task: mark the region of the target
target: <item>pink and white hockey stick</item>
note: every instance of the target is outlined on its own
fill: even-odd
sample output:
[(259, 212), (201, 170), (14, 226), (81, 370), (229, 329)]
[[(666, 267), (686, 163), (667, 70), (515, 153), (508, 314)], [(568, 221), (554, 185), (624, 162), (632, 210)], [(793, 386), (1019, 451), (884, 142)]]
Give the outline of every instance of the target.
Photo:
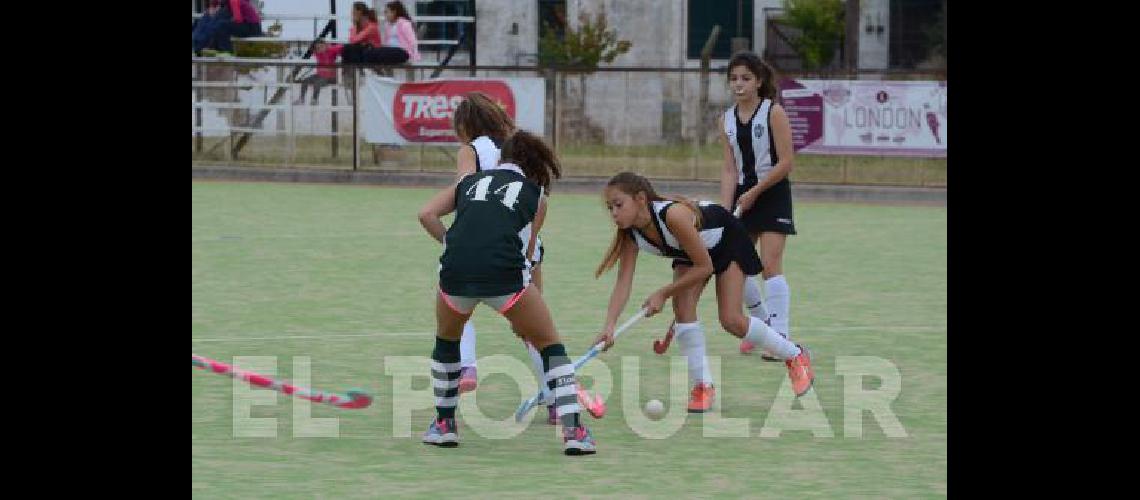
[(267, 376), (236, 368), (231, 365), (197, 355), (192, 353), (192, 366), (212, 372), (224, 375), (247, 382), (253, 385), (274, 390), (314, 402), (327, 404), (344, 409), (361, 409), (369, 407), (373, 400), (372, 396), (363, 390), (355, 389), (348, 390), (347, 395), (324, 392), (297, 386), (271, 378)]

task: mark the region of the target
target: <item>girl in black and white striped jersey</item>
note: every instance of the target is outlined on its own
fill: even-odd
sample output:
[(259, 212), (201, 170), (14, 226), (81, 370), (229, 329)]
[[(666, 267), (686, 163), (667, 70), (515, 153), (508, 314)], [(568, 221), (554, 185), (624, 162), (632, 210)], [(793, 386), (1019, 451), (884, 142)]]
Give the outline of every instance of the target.
[(687, 357), (693, 390), (689, 411), (702, 412), (710, 409), (714, 395), (711, 378), (706, 367), (704, 334), (696, 315), (698, 300), (709, 278), (715, 274), (719, 319), (722, 327), (732, 335), (760, 345), (785, 361), (795, 394), (802, 395), (811, 387), (813, 376), (808, 351), (784, 338), (762, 321), (744, 314), (742, 296), (743, 282), (761, 271), (760, 260), (741, 223), (722, 206), (706, 202), (699, 205), (681, 197), (664, 197), (657, 194), (648, 180), (634, 173), (623, 172), (610, 179), (604, 191), (604, 199), (617, 230), (613, 242), (596, 271), (596, 277), (618, 264), (618, 274), (610, 300), (603, 330), (595, 342), (606, 342), (606, 350), (610, 347), (616, 322), (629, 299), (637, 256), (640, 251), (673, 259), (674, 281), (654, 292), (644, 303), (648, 317), (660, 311), (665, 301), (672, 297), (676, 322), (674, 339)]
[[(764, 321), (786, 338), (790, 338), (790, 291), (782, 270), (782, 260), (787, 236), (796, 234), (789, 176), (793, 165), (793, 147), (790, 122), (785, 111), (779, 103), (778, 90), (773, 69), (752, 52), (739, 52), (730, 59), (727, 70), (729, 83), (736, 102), (724, 114), (721, 138), (724, 149), (724, 165), (721, 177), (721, 201), (726, 208), (734, 208), (748, 232), (753, 245), (759, 244), (763, 264), (763, 294), (760, 283), (751, 278), (745, 280), (744, 299), (751, 315)], [(740, 345), (741, 352), (747, 354), (756, 346), (745, 339)], [(767, 352), (764, 359), (775, 360)]]

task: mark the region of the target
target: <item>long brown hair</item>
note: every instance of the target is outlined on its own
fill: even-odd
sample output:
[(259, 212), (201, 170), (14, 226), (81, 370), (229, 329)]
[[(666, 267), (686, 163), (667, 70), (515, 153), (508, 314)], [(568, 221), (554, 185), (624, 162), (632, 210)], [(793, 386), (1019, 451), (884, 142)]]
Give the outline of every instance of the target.
[[(634, 198), (637, 193), (644, 193), (649, 202), (658, 201), (675, 201), (683, 204), (692, 210), (695, 215), (695, 227), (699, 229), (702, 223), (701, 212), (696, 203), (682, 196), (662, 196), (655, 191), (648, 179), (638, 174), (630, 172), (622, 172), (612, 177), (606, 185), (605, 189), (615, 188)], [(596, 269), (595, 278), (599, 277), (613, 267), (620, 255), (621, 246), (626, 238), (626, 230), (617, 227), (613, 240), (602, 261)], [(655, 216), (651, 213), (651, 217)]]
[(458, 137), (461, 131), (466, 135), (466, 139), (471, 140), (484, 134), (501, 142), (511, 135), (515, 128), (515, 124), (512, 118), (497, 104), (486, 95), (480, 92), (468, 92), (456, 108), (453, 117), (453, 128)]
[(353, 13), (360, 12), (361, 18), (353, 21), (353, 25), (358, 32), (363, 30), (369, 22), (378, 23), (378, 19), (375, 10), (368, 7), (366, 3), (361, 1), (353, 2)]
[(406, 19), (410, 22), (412, 22), (412, 19), (409, 14), (402, 2), (398, 0), (394, 0), (387, 3), (386, 8), (390, 10), (396, 14), (397, 19), (401, 18), (401, 17)]
[(726, 75), (731, 76), (732, 69), (737, 66), (743, 66), (761, 80), (761, 84), (758, 90), (759, 97), (763, 99), (766, 98), (771, 100), (775, 103), (779, 103), (779, 89), (776, 80), (776, 74), (774, 69), (762, 59), (754, 53), (747, 51), (743, 51), (735, 53), (730, 60), (726, 69)]
[(540, 185), (546, 192), (550, 191), (551, 178), (561, 178), (561, 167), (555, 155), (548, 145), (539, 137), (524, 130), (516, 130), (502, 145), (501, 150), (500, 163), (514, 163), (522, 169), (526, 177)]

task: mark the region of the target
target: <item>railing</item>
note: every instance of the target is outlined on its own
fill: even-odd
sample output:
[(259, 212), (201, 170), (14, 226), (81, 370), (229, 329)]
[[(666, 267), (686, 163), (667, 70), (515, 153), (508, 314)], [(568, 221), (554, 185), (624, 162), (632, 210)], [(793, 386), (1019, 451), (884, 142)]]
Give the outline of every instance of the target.
[[(274, 14), (262, 13), (261, 18), (262, 23), (277, 21), (296, 21), (313, 20), (312, 38), (318, 37), (319, 32), (319, 22), (333, 20), (351, 22), (351, 16), (347, 15), (309, 14)], [(475, 18), (471, 16), (416, 16), (416, 23), (445, 23), (450, 22), (475, 23)], [(251, 41), (278, 41), (304, 43), (311, 42), (311, 38), (305, 39), (294, 37), (283, 38), (279, 37), (250, 37), (244, 39)], [(460, 40), (418, 40), (418, 45), (458, 45)], [(202, 18), (202, 13), (192, 13), (192, 19)], [(346, 39), (328, 40), (337, 43), (347, 43)]]
[[(707, 107), (699, 110), (700, 68), (603, 67), (591, 72), (544, 69), (533, 66), (476, 66), (475, 77), (541, 77), (547, 84), (543, 136), (554, 146), (568, 175), (605, 176), (622, 169), (639, 171), (655, 177), (716, 180), (724, 164), (717, 120), (731, 103), (722, 67), (711, 68)], [(337, 83), (323, 88), (316, 106), (311, 104), (311, 87), (304, 103), (296, 103), (301, 84), (285, 80), (294, 68), (314, 69), (313, 61), (194, 58), (192, 162), (204, 164), (250, 165), (294, 168), (313, 167), (360, 170), (454, 171), (456, 145), (389, 145), (365, 143), (361, 130), (359, 100), (351, 97), (361, 92), (360, 82), (371, 68), (337, 64)], [(798, 182), (945, 186), (946, 159), (820, 156), (799, 154), (792, 178)], [(790, 76), (840, 79), (868, 77), (890, 80), (945, 79), (945, 72), (864, 71)], [(392, 66), (396, 81), (424, 80), (440, 68), (430, 64)], [(470, 67), (443, 68), (440, 78), (470, 77)], [(270, 96), (284, 88), (285, 97), (270, 105)], [(250, 126), (252, 116), (266, 115), (260, 126)]]

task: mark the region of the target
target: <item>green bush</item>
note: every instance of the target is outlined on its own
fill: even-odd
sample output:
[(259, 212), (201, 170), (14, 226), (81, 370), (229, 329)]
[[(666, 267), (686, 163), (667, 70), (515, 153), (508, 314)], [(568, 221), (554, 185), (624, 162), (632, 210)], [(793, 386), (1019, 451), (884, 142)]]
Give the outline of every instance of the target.
[(589, 70), (595, 69), (600, 62), (610, 63), (619, 55), (627, 53), (633, 44), (627, 40), (618, 40), (616, 30), (609, 30), (604, 10), (602, 10), (591, 20), (587, 12), (583, 11), (579, 16), (579, 29), (575, 30), (567, 27), (564, 37), (560, 38), (554, 28), (546, 24), (539, 42), (538, 62), (541, 67), (574, 67)]
[(803, 61), (805, 69), (811, 71), (825, 66), (833, 60), (838, 43), (843, 35), (845, 27), (845, 9), (841, 0), (784, 0), (785, 18), (789, 25), (800, 30), (801, 36), (790, 43)]

